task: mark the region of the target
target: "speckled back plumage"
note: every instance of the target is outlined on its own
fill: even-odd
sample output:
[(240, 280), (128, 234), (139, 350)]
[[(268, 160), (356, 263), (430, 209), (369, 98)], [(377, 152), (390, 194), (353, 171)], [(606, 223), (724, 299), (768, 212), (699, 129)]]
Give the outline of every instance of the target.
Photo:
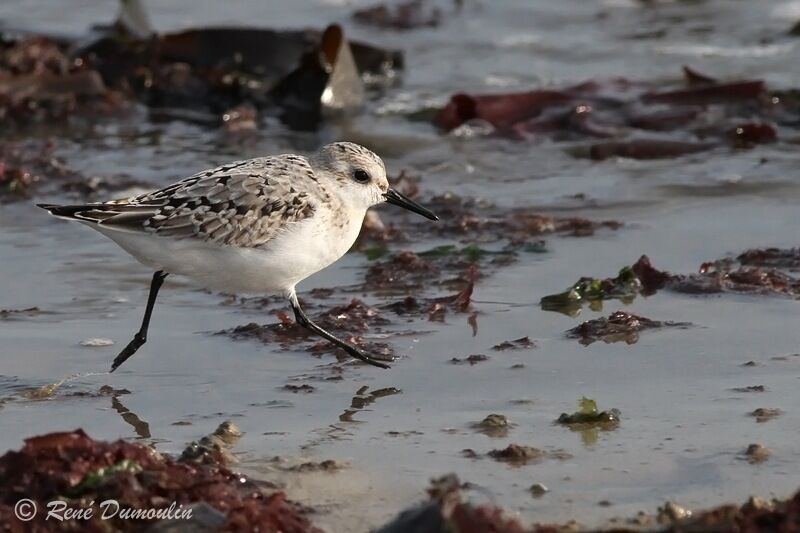
[(275, 236), (280, 228), (312, 216), (321, 195), (328, 196), (317, 180), (307, 158), (289, 154), (234, 162), (199, 173), (159, 190), (130, 198), (85, 206), (85, 210), (74, 212), (73, 218), (96, 223), (106, 228), (148, 233), (171, 238), (191, 238), (213, 243), (246, 247), (262, 246)]

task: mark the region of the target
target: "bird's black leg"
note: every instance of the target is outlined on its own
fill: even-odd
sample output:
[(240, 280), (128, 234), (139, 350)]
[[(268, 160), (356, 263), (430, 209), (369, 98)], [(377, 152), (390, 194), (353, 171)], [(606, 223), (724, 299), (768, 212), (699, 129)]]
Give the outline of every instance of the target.
[(297, 323), (341, 348), (351, 356), (370, 364), (382, 368), (390, 368), (389, 365), (376, 359), (354, 346), (337, 338), (310, 320), (300, 306), (297, 298), (295, 294), (290, 294), (290, 301)]
[(148, 329), (154, 305), (156, 301), (159, 290), (168, 274), (162, 271), (156, 271), (152, 278), (146, 309), (140, 329), (134, 336), (130, 342), (119, 354), (113, 361), (110, 372), (113, 372), (139, 349), (146, 342)]

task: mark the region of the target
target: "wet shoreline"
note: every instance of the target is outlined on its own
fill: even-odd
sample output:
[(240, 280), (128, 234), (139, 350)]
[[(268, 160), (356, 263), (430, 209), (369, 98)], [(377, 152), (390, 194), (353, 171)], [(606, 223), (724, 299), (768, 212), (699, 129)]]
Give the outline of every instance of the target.
[[(254, 118), (239, 106), (190, 110), (157, 106), (127, 95), (120, 113), (82, 119), (80, 106), (65, 122), (35, 121), (1, 136), (3, 178), (37, 176), (20, 197), (3, 194), (0, 206), (0, 271), (7, 282), (0, 285), (0, 407), (5, 423), (0, 450), (18, 450), (24, 437), (81, 428), (98, 440), (128, 439), (174, 455), (227, 419), (246, 433), (234, 449), (243, 471), (268, 479), (292, 461), (346, 463), (341, 471), (296, 474), (287, 484), (289, 497), (331, 513), (328, 530), (375, 528), (419, 500), (429, 479), (454, 473), (526, 523), (577, 520), (588, 527), (655, 509), (669, 499), (693, 510), (756, 496), (784, 498), (796, 492), (797, 428), (796, 266), (735, 261), (746, 250), (775, 247), (790, 255), (797, 244), (797, 110), (791, 92), (800, 82), (788, 66), (800, 40), (787, 34), (793, 6), (775, 1), (762, 8), (711, 0), (696, 3), (530, 3), (441, 5), (436, 26), (424, 11), (420, 28), (386, 31), (350, 18), (356, 6), (304, 1), (270, 19), (277, 28), (342, 26), (347, 37), (404, 53), (405, 70), (386, 90), (367, 94), (364, 110), (345, 118), (326, 119), (315, 133), (293, 131), (264, 106)], [(77, 377), (37, 399), (25, 395), (78, 373), (103, 372), (139, 321), (150, 272), (87, 229), (59, 223), (32, 206), (38, 201), (128, 196), (230, 160), (287, 152), (307, 154), (326, 141), (344, 139), (366, 143), (385, 158), (393, 184), (447, 215), (436, 228), (380, 207), (355, 249), (332, 267), (300, 285), (309, 312), (340, 332), (397, 357), (388, 372), (360, 366), (296, 333), (280, 300), (206, 292), (178, 278), (167, 280), (148, 345), (118, 373)], [(766, 92), (736, 102), (703, 104), (696, 117), (657, 138), (685, 143), (717, 143), (710, 150), (641, 160), (628, 148), (594, 160), (574, 156), (578, 146), (637, 141), (645, 131), (617, 119), (638, 108), (639, 93), (703, 89), (710, 82), (684, 77), (683, 64), (721, 84), (764, 79)], [(570, 95), (566, 107), (547, 107), (531, 122), (527, 106), (511, 122), (535, 136), (509, 139), (496, 115), (471, 116), (449, 133), (432, 122), (458, 92), (468, 107), (487, 94), (541, 96), (534, 91), (564, 91), (594, 80), (601, 89)], [(57, 9), (35, 0), (27, 13), (13, 2), (0, 8), (5, 26), (82, 35), (90, 24), (114, 19), (107, 5), (87, 0), (88, 9)], [(278, 8), (247, 1), (229, 13), (206, 1), (189, 15), (176, 4), (152, 6), (150, 16), (160, 33), (213, 25), (245, 26)], [(722, 292), (691, 294), (667, 287), (652, 294), (605, 286), (645, 254), (656, 269), (691, 279), (707, 261)], [(621, 412), (620, 426), (589, 436), (554, 423), (584, 396)], [(515, 467), (486, 457), (512, 444), (571, 455)], [(563, 293), (583, 278), (588, 299), (567, 313), (542, 310), (541, 298)], [(487, 435), (474, 426), (491, 414), (504, 415), (511, 425), (502, 437)], [(776, 135), (754, 130), (755, 142), (740, 143), (730, 128), (766, 121)], [(684, 121), (683, 106), (661, 102), (648, 109)], [(772, 451), (766, 460), (752, 464), (743, 453), (756, 442)], [(585, 343), (590, 326), (634, 328), (602, 332)], [(790, 104), (778, 109), (761, 97), (778, 94)], [(758, 409), (780, 409), (779, 415), (758, 422)], [(538, 482), (550, 490), (537, 499), (527, 489)], [(131, 394), (96, 395), (102, 384)], [(640, 327), (645, 320), (691, 327)], [(236, 127), (222, 117), (233, 109)], [(339, 487), (343, 497), (327, 499)]]

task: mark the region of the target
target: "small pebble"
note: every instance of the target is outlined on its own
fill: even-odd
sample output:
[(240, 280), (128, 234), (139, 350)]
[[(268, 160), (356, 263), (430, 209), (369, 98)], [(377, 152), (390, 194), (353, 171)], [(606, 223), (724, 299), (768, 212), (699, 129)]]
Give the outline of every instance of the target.
[(750, 497), (743, 507), (744, 510), (763, 511), (771, 511), (775, 508), (774, 503), (757, 496), (750, 496)]
[(509, 426), (509, 422), (508, 418), (504, 415), (500, 414), (490, 414), (483, 419), (478, 425), (483, 428), (505, 428)]
[(749, 414), (754, 417), (758, 423), (762, 423), (770, 420), (779, 416), (783, 414), (783, 410), (776, 408), (757, 408)]
[(544, 484), (540, 483), (535, 483), (530, 486), (529, 490), (533, 497), (537, 498), (541, 497), (549, 491), (549, 490)]
[(757, 443), (753, 443), (748, 446), (744, 453), (745, 456), (750, 463), (753, 464), (761, 463), (767, 460), (771, 455), (771, 451), (763, 445)]
[(680, 506), (668, 500), (663, 506), (658, 509), (658, 514), (657, 519), (658, 523), (666, 525), (674, 523), (690, 517), (692, 515), (691, 511)]
[(212, 434), (214, 436), (218, 438), (228, 445), (235, 443), (244, 434), (232, 421), (223, 421)]

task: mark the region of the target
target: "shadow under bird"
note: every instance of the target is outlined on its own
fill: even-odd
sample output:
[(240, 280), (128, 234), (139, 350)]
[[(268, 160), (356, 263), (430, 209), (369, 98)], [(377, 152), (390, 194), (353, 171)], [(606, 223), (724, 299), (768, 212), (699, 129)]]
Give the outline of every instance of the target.
[(389, 187), (384, 164), (380, 157), (362, 146), (345, 141), (325, 146), (310, 158), (289, 154), (238, 161), (201, 172), (158, 190), (130, 198), (78, 205), (37, 204), (55, 216), (84, 223), (111, 239), (140, 262), (154, 270), (147, 305), (140, 329), (112, 363), (112, 373), (146, 342), (149, 323), (158, 292), (169, 273), (184, 275), (207, 288), (235, 292), (281, 294), (288, 299), (298, 323), (344, 350), (351, 356), (378, 367), (388, 368), (387, 364), (331, 334), (310, 320), (299, 304), (295, 289), (297, 283), (335, 262), (347, 252), (357, 238), (368, 208), (384, 202), (402, 207), (432, 220), (439, 220), (431, 211)]

